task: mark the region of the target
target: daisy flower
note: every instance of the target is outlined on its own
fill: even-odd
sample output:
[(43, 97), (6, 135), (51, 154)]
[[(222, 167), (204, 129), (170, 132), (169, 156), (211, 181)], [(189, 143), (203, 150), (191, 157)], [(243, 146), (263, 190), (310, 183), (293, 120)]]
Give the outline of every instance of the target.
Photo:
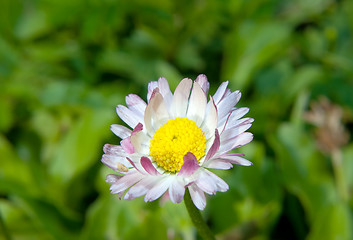
[(253, 122), (253, 118), (241, 118), (250, 110), (245, 107), (235, 108), (241, 96), (239, 91), (232, 92), (227, 87), (229, 82), (222, 82), (215, 94), (207, 99), (209, 88), (209, 83), (205, 75), (199, 75), (195, 81), (186, 78), (181, 81), (173, 94), (165, 78), (150, 82), (148, 86), (147, 103), (135, 94), (131, 94), (126, 97), (126, 106), (118, 105), (116, 109), (118, 115), (130, 128), (120, 125), (113, 124), (111, 128), (112, 132), (122, 139), (119, 145), (106, 144), (103, 149), (105, 153), (102, 158), (102, 162), (120, 174), (108, 174), (106, 181), (112, 184), (110, 190), (112, 194), (116, 194), (127, 201), (142, 196), (146, 202), (153, 201), (165, 194), (169, 195), (170, 200), (174, 203), (180, 203), (183, 199), (186, 187), (188, 188), (193, 202), (198, 209), (203, 210), (206, 205), (205, 193), (210, 194), (228, 191), (228, 184), (208, 169), (230, 169), (234, 164), (249, 166), (251, 162), (243, 158), (244, 154), (227, 152), (251, 142), (254, 136), (246, 131)]

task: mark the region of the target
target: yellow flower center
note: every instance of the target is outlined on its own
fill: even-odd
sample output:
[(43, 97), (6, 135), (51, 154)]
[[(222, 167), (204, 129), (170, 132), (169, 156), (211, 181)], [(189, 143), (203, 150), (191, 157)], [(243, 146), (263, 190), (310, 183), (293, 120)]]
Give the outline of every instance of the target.
[(168, 171), (173, 172), (179, 171), (183, 164), (183, 157), (189, 152), (194, 154), (198, 161), (205, 155), (206, 139), (204, 132), (197, 126), (195, 122), (186, 118), (179, 118), (169, 120), (157, 130), (150, 142), (150, 155), (155, 162), (161, 167)]

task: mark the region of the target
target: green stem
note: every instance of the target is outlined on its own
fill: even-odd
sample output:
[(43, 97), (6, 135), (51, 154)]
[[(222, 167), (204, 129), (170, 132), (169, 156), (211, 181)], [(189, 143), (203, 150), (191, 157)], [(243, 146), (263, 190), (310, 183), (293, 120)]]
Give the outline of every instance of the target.
[(187, 187), (184, 198), (184, 202), (188, 211), (190, 217), (199, 234), (203, 239), (208, 240), (215, 240), (215, 238), (213, 234), (207, 225), (204, 221), (199, 210), (200, 209), (197, 209), (192, 200), (188, 189)]

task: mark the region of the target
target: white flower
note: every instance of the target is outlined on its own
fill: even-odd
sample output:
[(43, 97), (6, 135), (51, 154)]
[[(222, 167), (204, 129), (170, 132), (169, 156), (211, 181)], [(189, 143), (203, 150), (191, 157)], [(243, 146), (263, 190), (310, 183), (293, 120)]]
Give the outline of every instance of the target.
[(246, 131), (253, 122), (253, 118), (241, 118), (250, 110), (246, 107), (240, 108), (235, 107), (241, 96), (239, 91), (232, 92), (227, 88), (228, 82), (223, 82), (211, 99), (207, 102), (209, 83), (205, 75), (199, 75), (194, 82), (187, 78), (181, 81), (173, 94), (170, 90), (167, 80), (164, 78), (148, 83), (148, 105), (137, 95), (131, 94), (126, 97), (127, 106), (117, 105), (117, 113), (122, 120), (134, 130), (118, 125), (111, 125), (111, 131), (123, 140), (118, 145), (105, 144), (102, 162), (120, 174), (116, 175), (112, 174), (108, 175), (106, 181), (112, 184), (110, 188), (112, 193), (129, 200), (145, 195), (144, 201), (154, 201), (167, 191), (172, 202), (177, 204), (183, 200), (185, 189), (189, 189), (191, 197), (196, 207), (203, 211), (206, 205), (205, 193), (215, 195), (217, 191), (224, 192), (228, 190), (228, 184), (207, 169), (230, 169), (235, 164), (249, 166), (251, 162), (243, 158), (244, 154), (226, 154), (231, 150), (247, 144), (253, 139), (253, 135)]

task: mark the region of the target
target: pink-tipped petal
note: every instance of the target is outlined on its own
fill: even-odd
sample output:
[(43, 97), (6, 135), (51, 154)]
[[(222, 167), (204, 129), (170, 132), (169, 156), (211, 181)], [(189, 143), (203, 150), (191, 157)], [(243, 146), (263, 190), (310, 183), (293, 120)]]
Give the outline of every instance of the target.
[(195, 121), (198, 126), (200, 126), (204, 119), (206, 110), (207, 103), (207, 99), (205, 94), (203, 90), (201, 88), (199, 84), (195, 83), (194, 82), (193, 87), (189, 101), (189, 106), (187, 112), (187, 118), (192, 120)]
[(159, 92), (160, 91), (155, 91), (146, 109), (144, 119), (146, 128), (150, 135), (152, 136), (155, 131), (156, 130), (162, 125), (166, 122), (169, 117), (169, 114), (164, 102), (164, 100), (162, 96)]
[(200, 189), (194, 184), (192, 184), (192, 185), (188, 187), (191, 197), (192, 200), (195, 206), (200, 210), (204, 210), (204, 209), (206, 205), (206, 198), (204, 192)]
[(150, 159), (146, 157), (142, 157), (140, 161), (142, 166), (143, 167), (145, 171), (151, 175), (158, 176), (156, 175), (161, 175), (157, 170), (153, 164), (152, 163)]
[(194, 173), (200, 167), (198, 161), (194, 155), (194, 154), (189, 152), (183, 157), (184, 163), (181, 168), (177, 175), (180, 176), (184, 177), (188, 177)]
[(188, 105), (188, 102), (193, 81), (191, 79), (185, 78), (180, 82), (175, 91), (174, 94), (170, 110), (171, 115), (174, 117), (185, 117)]
[(198, 83), (204, 92), (206, 96), (208, 95), (209, 87), (210, 85), (206, 76), (207, 75), (201, 74), (196, 78), (195, 82)]
[(143, 121), (143, 118), (135, 113), (133, 111), (122, 105), (118, 105), (116, 108), (116, 111), (119, 117), (127, 124), (132, 128), (136, 128), (135, 127), (138, 123)]
[(126, 96), (126, 103), (128, 107), (128, 108), (138, 115), (142, 117), (143, 117), (145, 109), (147, 105), (138, 95), (132, 94), (128, 94), (130, 95)]
[(142, 123), (138, 123), (134, 129), (133, 130), (131, 134), (132, 135), (134, 135), (139, 132), (143, 130), (143, 124)]
[(111, 125), (111, 131), (117, 136), (122, 139), (124, 139), (129, 136), (130, 136), (132, 131), (126, 127), (121, 125), (116, 124), (112, 124), (114, 125)]
[(166, 106), (170, 106), (172, 101), (173, 95), (171, 91), (167, 80), (163, 77), (162, 77), (158, 79), (158, 86), (160, 90), (160, 94), (161, 93), (166, 104)]
[(206, 162), (216, 154), (220, 147), (220, 138), (217, 128), (215, 131), (215, 137), (214, 141), (205, 158), (204, 162)]
[(148, 84), (148, 89), (147, 98), (148, 102), (149, 102), (152, 96), (154, 91), (155, 91), (156, 88), (158, 88), (158, 83), (157, 81), (153, 81)]
[(135, 152), (134, 146), (132, 144), (130, 138), (127, 138), (123, 139), (120, 143), (122, 147), (126, 153), (131, 154)]
[(183, 199), (185, 191), (184, 185), (182, 183), (178, 178), (175, 178), (173, 182), (171, 184), (169, 188), (169, 194), (170, 200), (174, 203), (180, 203)]

